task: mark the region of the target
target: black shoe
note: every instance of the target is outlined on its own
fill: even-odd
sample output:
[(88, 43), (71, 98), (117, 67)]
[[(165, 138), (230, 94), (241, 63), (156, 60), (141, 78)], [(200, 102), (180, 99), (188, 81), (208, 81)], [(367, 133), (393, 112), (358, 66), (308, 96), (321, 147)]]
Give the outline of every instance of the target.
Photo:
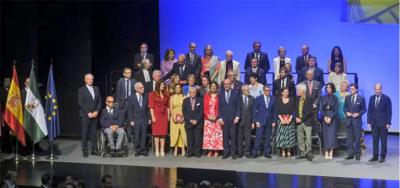
[(254, 158), (258, 158), (258, 155), (257, 154), (253, 154), (252, 153), (251, 158), (256, 159)]
[(272, 156), (269, 154), (265, 154), (264, 157), (270, 159), (272, 159)]
[(354, 158), (354, 156), (348, 156), (344, 159), (347, 160), (355, 159)]
[(360, 156), (356, 156), (356, 160), (360, 161)]
[(242, 158), (243, 156), (243, 154), (238, 154), (237, 156), (238, 158)]
[(190, 158), (194, 156), (194, 154), (192, 153), (188, 153), (187, 152), (186, 157)]
[(378, 161), (378, 157), (372, 157), (369, 161), (369, 162), (373, 162)]
[(99, 155), (97, 150), (92, 150), (91, 153), (91, 155)]
[(88, 150), (84, 150), (82, 151), (83, 153), (83, 157), (87, 158), (89, 154), (88, 155)]
[(195, 157), (197, 158), (201, 158), (201, 154), (196, 154)]
[(228, 155), (224, 155), (223, 154), (222, 159), (226, 159), (230, 156)]
[(379, 163), (381, 163), (385, 162), (385, 158), (381, 158), (379, 161)]
[(297, 156), (296, 158), (297, 160), (304, 159), (307, 157), (305, 156)]
[(135, 153), (135, 157), (142, 155), (140, 154), (142, 153), (136, 152)]
[(250, 153), (246, 153), (245, 156), (247, 158), (252, 158), (252, 155)]
[(313, 161), (313, 156), (306, 156), (307, 160), (309, 161)]
[(141, 155), (146, 156), (148, 156), (148, 152), (142, 152)]
[(233, 155), (231, 156), (234, 161), (237, 157), (236, 155), (235, 155)]

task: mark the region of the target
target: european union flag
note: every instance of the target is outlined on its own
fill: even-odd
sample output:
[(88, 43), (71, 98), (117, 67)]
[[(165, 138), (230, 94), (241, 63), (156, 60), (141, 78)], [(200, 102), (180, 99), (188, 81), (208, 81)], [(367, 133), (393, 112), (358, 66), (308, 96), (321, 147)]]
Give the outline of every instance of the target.
[(47, 124), (48, 136), (49, 141), (53, 141), (60, 133), (59, 122), (59, 111), (56, 92), (53, 75), (53, 69), (52, 65), (50, 65), (49, 76), (48, 74), (47, 90), (45, 98), (46, 102), (46, 120)]

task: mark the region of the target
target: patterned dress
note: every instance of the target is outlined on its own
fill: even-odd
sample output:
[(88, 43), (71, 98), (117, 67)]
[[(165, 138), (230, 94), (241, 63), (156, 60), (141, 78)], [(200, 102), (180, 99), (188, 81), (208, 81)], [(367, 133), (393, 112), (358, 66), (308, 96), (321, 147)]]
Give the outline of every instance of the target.
[(218, 115), (218, 96), (211, 97), (208, 93), (204, 97), (204, 126), (203, 145), (203, 149), (210, 150), (223, 150), (223, 138), (222, 129), (218, 122), (216, 121), (213, 122), (208, 119), (207, 115), (213, 115), (217, 117)]
[(292, 121), (288, 124), (282, 124), (278, 117), (277, 120), (278, 118), (276, 137), (276, 147), (281, 148), (290, 148), (296, 145), (296, 129), (294, 121), (294, 116), (293, 116), (295, 108), (295, 104), (293, 99), (289, 97), (289, 102), (285, 104), (286, 103), (283, 103), (282, 99), (277, 100), (276, 110), (277, 114), (277, 116), (279, 115), (284, 117), (285, 118), (289, 118), (287, 117), (292, 116)]

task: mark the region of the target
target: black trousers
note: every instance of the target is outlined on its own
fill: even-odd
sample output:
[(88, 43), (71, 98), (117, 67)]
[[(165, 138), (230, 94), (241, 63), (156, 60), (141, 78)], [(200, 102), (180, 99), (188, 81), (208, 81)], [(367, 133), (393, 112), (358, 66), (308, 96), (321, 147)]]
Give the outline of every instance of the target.
[(387, 135), (388, 131), (385, 126), (381, 127), (380, 127), (376, 125), (372, 125), (373, 146), (373, 155), (374, 157), (378, 157), (379, 155), (379, 139), (381, 143), (381, 152), (380, 154), (381, 158), (385, 158), (387, 153)]
[(203, 123), (198, 123), (197, 125), (193, 125), (189, 123), (185, 123), (185, 128), (187, 136), (188, 146), (188, 154), (190, 155), (194, 154), (195, 155), (200, 155), (202, 154), (201, 150), (202, 148), (203, 130)]
[(133, 127), (134, 137), (135, 152), (138, 153), (142, 153), (147, 152), (146, 144), (147, 138), (147, 126), (148, 128), (147, 124), (138, 124)]
[(237, 145), (238, 155), (249, 154), (251, 153), (251, 130), (252, 132), (251, 126), (251, 122), (242, 126), (238, 126), (237, 129)]
[(237, 143), (237, 127), (238, 125), (233, 124), (233, 121), (229, 122), (223, 122), (225, 123), (223, 126), (223, 151), (224, 155), (236, 155)]
[(87, 144), (88, 138), (89, 136), (90, 138), (91, 145), (92, 151), (93, 151), (97, 149), (97, 135), (96, 137), (98, 126), (98, 120), (97, 118), (93, 119), (91, 119), (85, 116), (81, 117), (81, 140), (82, 150), (87, 150), (88, 148)]

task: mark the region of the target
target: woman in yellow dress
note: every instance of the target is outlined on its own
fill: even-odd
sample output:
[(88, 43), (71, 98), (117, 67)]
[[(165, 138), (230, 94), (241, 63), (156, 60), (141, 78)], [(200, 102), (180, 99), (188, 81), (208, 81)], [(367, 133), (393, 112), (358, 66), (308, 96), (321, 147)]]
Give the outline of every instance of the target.
[(187, 145), (187, 137), (184, 125), (184, 119), (183, 115), (182, 110), (183, 101), (185, 97), (182, 93), (182, 87), (180, 84), (176, 84), (173, 89), (174, 90), (174, 94), (170, 97), (170, 102), (169, 106), (171, 114), (170, 129), (170, 146), (175, 148), (174, 149), (174, 156), (178, 156), (178, 148), (181, 148), (182, 152), (181, 151), (182, 156), (185, 156), (186, 152), (185, 153), (185, 148)]

